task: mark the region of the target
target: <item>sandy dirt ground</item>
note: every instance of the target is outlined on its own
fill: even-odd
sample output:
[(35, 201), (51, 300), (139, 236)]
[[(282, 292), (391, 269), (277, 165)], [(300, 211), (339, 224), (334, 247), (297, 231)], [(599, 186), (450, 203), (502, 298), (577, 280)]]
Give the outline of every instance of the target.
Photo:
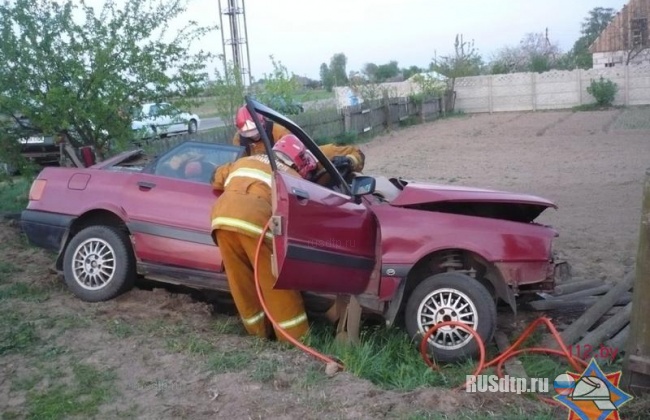
[[(189, 418), (296, 419), (457, 418), (474, 413), (498, 417), (510, 408), (520, 419), (541, 404), (532, 399), (508, 395), (475, 395), (443, 388), (428, 388), (405, 392), (384, 390), (347, 372), (327, 379), (320, 364), (298, 351), (244, 337), (236, 317), (225, 309), (162, 289), (136, 289), (109, 302), (89, 304), (72, 297), (49, 269), (52, 257), (25, 244), (14, 224), (0, 224), (0, 262), (4, 263), (3, 291), (19, 283), (29, 288), (5, 294), (0, 303), (0, 317), (15, 316), (15, 327), (30, 330), (30, 338), (0, 349), (0, 411), (22, 418), (37, 409), (58, 378), (76, 377), (86, 369), (96, 373), (98, 383), (109, 374), (97, 418)], [(650, 166), (650, 130), (625, 127), (621, 110), (578, 113), (566, 112), (512, 113), (455, 117), (397, 130), (363, 145), (367, 160), (366, 173), (530, 193), (553, 200), (560, 206), (539, 219), (558, 228), (557, 248), (571, 262), (575, 276), (616, 281), (633, 267), (637, 241), (643, 177), (646, 167)], [(566, 418), (566, 411), (555, 411), (551, 417)]]

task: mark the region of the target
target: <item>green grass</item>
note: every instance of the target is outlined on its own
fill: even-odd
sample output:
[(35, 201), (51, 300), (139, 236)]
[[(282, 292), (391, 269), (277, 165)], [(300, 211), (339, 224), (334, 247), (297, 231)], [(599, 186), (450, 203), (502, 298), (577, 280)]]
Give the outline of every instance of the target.
[(612, 128), (617, 129), (650, 129), (650, 106), (639, 106), (637, 107), (627, 107), (622, 114), (618, 116)]
[(221, 351), (210, 356), (207, 363), (210, 370), (215, 373), (238, 372), (244, 370), (253, 360), (253, 355), (249, 351), (242, 349), (237, 350)]
[(114, 319), (107, 321), (107, 328), (109, 332), (113, 335), (119, 338), (125, 338), (129, 337), (134, 334), (135, 328), (130, 324), (120, 319)]
[(261, 382), (265, 383), (270, 381), (274, 378), (280, 364), (278, 360), (266, 357), (268, 358), (258, 358), (253, 370), (250, 374), (251, 379)]
[(225, 318), (219, 318), (212, 324), (212, 328), (214, 333), (220, 335), (245, 335), (246, 333), (245, 329), (243, 325), (238, 318), (232, 317)]
[(19, 177), (15, 177), (0, 182), (0, 212), (17, 212), (22, 210), (27, 206), (29, 190), (31, 186), (31, 180), (26, 178)]
[(0, 286), (0, 301), (8, 299), (17, 299), (30, 302), (43, 302), (49, 299), (49, 293), (42, 288), (24, 283), (14, 283), (7, 286)]
[(301, 102), (321, 100), (328, 99), (335, 99), (335, 92), (328, 92), (325, 90), (318, 90), (308, 90), (302, 91), (298, 93), (294, 96), (294, 99)]
[(465, 380), (465, 375), (472, 373), (475, 367), (475, 362), (469, 361), (459, 364), (451, 364), (443, 365), (440, 371), (434, 371), (426, 366), (415, 346), (404, 332), (398, 329), (379, 326), (364, 327), (360, 335), (361, 343), (356, 346), (342, 344), (335, 341), (332, 327), (314, 324), (306, 342), (322, 353), (336, 357), (343, 363), (347, 371), (362, 378), (367, 379), (384, 389), (410, 390), (423, 386), (439, 386), (454, 387), (462, 385)]
[(100, 370), (92, 366), (75, 362), (72, 366), (72, 376), (70, 383), (65, 384), (59, 379), (43, 390), (33, 390), (27, 393), (27, 404), (28, 418), (37, 419), (63, 419), (75, 415), (87, 418), (98, 414), (99, 407), (112, 397), (114, 390), (113, 383), (117, 377), (114, 372)]
[(16, 265), (10, 262), (0, 261), (0, 284), (9, 282), (13, 274), (22, 271), (22, 269)]
[[(219, 117), (219, 113), (215, 101), (215, 97), (197, 98), (197, 105), (191, 108), (190, 111), (197, 114), (201, 118)], [(335, 98), (335, 93), (324, 90), (306, 90), (295, 93), (294, 97), (295, 100), (301, 102), (317, 101), (318, 100), (331, 99)]]
[(37, 333), (35, 324), (24, 320), (18, 314), (6, 311), (0, 315), (0, 356), (15, 353), (26, 353), (35, 349), (40, 342), (40, 338)]
[(185, 353), (197, 355), (207, 355), (215, 351), (214, 346), (206, 339), (194, 333), (180, 337), (171, 337), (166, 340), (166, 348), (172, 352)]

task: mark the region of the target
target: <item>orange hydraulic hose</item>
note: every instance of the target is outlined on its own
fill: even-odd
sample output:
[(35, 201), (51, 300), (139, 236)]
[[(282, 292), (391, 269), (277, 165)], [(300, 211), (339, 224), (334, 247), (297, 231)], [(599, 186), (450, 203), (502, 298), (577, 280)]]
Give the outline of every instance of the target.
[(265, 226), (258, 242), (255, 255), (254, 266), (254, 277), (257, 294), (264, 312), (274, 327), (276, 331), (279, 331), (282, 336), (301, 350), (330, 365), (336, 365), (337, 368), (341, 370), (344, 368), (342, 364), (320, 353), (314, 349), (305, 345), (291, 336), (278, 324), (270, 313), (265, 303), (260, 284), (257, 267), (258, 267), (260, 251), (264, 243), (265, 234), (268, 231), (270, 220)]
[[(471, 333), (477, 341), (479, 348), (479, 363), (474, 373), (475, 376), (486, 368), (496, 365), (497, 376), (503, 378), (503, 365), (505, 361), (517, 355), (527, 353), (541, 353), (565, 356), (573, 368), (579, 371), (589, 365), (585, 361), (572, 355), (555, 327), (549, 318), (545, 317), (540, 317), (531, 323), (515, 342), (511, 346), (498, 356), (486, 363), (485, 358), (485, 345), (477, 332), (467, 325), (457, 321), (448, 321), (439, 323), (432, 326), (424, 336), (420, 344), (420, 352), (423, 359), (432, 369), (439, 370), (439, 368), (429, 357), (427, 353), (429, 337), (440, 328), (446, 326), (457, 326)], [(527, 348), (516, 350), (532, 333), (539, 324), (545, 324), (550, 331), (553, 337), (559, 345), (561, 350), (539, 347)], [(539, 396), (539, 399), (550, 404), (557, 404), (557, 402), (550, 398)], [(464, 389), (466, 385), (466, 381), (459, 388)]]

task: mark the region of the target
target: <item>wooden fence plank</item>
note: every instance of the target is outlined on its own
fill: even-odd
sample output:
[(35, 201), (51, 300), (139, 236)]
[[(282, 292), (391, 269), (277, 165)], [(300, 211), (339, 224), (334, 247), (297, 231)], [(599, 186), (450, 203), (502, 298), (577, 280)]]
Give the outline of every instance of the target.
[(585, 345), (589, 345), (594, 348), (611, 338), (627, 324), (629, 323), (632, 307), (632, 302), (630, 302), (619, 312), (592, 331), (586, 334), (578, 343), (583, 349)]
[[(632, 288), (634, 280), (634, 273), (628, 273), (625, 278), (613, 287), (584, 313), (565, 330), (560, 334), (566, 345), (572, 345), (604, 314), (627, 292)], [(556, 347), (555, 339), (548, 343)]]

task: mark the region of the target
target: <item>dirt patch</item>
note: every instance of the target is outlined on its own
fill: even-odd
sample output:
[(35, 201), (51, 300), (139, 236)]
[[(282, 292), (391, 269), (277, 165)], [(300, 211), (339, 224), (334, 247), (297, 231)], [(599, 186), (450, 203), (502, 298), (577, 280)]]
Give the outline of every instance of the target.
[[(136, 289), (112, 301), (88, 305), (71, 296), (50, 269), (52, 256), (27, 246), (14, 224), (0, 224), (0, 260), (8, 274), (0, 287), (6, 289), (20, 283), (28, 286), (0, 300), (2, 315), (13, 319), (2, 328), (19, 328), (13, 348), (0, 357), (0, 404), (6, 412), (28, 414), (38, 403), (57, 401), (48, 391), (52, 382), (93, 385), (82, 381), (85, 375), (104, 385), (85, 399), (98, 398), (98, 412), (76, 412), (78, 417), (120, 418), (125, 417), (168, 418), (352, 418), (359, 419), (456, 417), (476, 412), (491, 415), (540, 412), (540, 402), (514, 395), (474, 395), (444, 388), (428, 388), (405, 392), (385, 390), (346, 372), (327, 379), (323, 366), (298, 350), (244, 336), (237, 318), (226, 307), (194, 300), (190, 295), (157, 288), (149, 290)], [(541, 220), (558, 228), (557, 249), (565, 253), (578, 277), (618, 280), (633, 267), (637, 242), (643, 176), (650, 156), (649, 131), (621, 129), (619, 111), (578, 113), (557, 112), (485, 114), (446, 119), (393, 132), (364, 145), (367, 161), (366, 173), (402, 177), (442, 183), (502, 189), (536, 194), (554, 200), (560, 208), (542, 216)], [(566, 412), (558, 409), (547, 416), (565, 418)]]

